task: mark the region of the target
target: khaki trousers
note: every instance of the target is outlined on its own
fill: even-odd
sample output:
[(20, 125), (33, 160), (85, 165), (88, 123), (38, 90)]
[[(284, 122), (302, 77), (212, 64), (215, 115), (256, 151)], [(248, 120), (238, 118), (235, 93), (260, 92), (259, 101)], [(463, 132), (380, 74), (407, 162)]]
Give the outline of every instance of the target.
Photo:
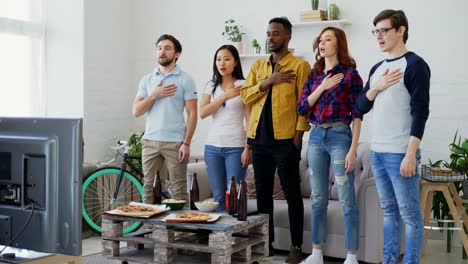
[(166, 142), (141, 139), (142, 147), (142, 162), (144, 177), (144, 189), (145, 193), (144, 198), (144, 203), (152, 204), (153, 200), (153, 189), (156, 172), (160, 170), (160, 176), (162, 183), (167, 177), (161, 173), (164, 165), (168, 171), (167, 176), (172, 185), (172, 190), (174, 193), (174, 199), (178, 199), (187, 200), (187, 180), (186, 176), (187, 172), (187, 162), (179, 162), (178, 155), (181, 144), (180, 142)]

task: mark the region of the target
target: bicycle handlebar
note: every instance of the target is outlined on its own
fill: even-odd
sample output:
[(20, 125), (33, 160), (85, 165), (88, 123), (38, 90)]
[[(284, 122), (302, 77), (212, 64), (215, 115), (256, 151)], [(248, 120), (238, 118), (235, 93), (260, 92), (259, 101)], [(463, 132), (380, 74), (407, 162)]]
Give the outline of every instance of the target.
[(117, 145), (113, 147), (111, 147), (113, 150), (117, 151), (126, 147), (127, 145), (128, 147), (128, 141), (126, 141), (118, 140), (117, 143)]
[(98, 162), (97, 166), (106, 166), (111, 164), (116, 161), (118, 155), (122, 155), (123, 154), (119, 151), (123, 149), (124, 154), (128, 154), (128, 152), (130, 148), (128, 145), (128, 141), (120, 140), (118, 140), (116, 144), (117, 145), (110, 147), (115, 151), (115, 155), (113, 159), (107, 162)]

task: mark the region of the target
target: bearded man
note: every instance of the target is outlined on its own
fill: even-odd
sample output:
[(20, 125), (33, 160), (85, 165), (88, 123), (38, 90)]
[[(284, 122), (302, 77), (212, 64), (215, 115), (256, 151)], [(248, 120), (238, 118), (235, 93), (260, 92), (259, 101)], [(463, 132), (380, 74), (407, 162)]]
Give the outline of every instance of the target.
[[(156, 172), (161, 170), (163, 165), (167, 165), (168, 179), (175, 199), (187, 199), (187, 182), (186, 178), (187, 164), (190, 154), (190, 144), (196, 127), (197, 117), (197, 93), (195, 84), (192, 78), (178, 67), (176, 63), (182, 52), (182, 47), (180, 43), (174, 36), (164, 34), (156, 41), (157, 56), (159, 66), (151, 73), (142, 78), (133, 105), (133, 114), (135, 118), (146, 114), (146, 125), (145, 132), (142, 138), (142, 155), (145, 193), (144, 202), (149, 204), (153, 203), (153, 186)], [(187, 123), (184, 118), (184, 107), (187, 113)]]

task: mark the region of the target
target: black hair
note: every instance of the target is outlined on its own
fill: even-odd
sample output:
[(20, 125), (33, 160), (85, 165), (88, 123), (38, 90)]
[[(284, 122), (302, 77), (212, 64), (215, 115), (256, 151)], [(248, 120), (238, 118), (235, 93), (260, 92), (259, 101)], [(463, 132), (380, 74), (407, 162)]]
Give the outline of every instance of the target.
[(269, 24), (273, 23), (277, 23), (282, 24), (285, 30), (288, 34), (291, 34), (292, 32), (292, 25), (289, 20), (283, 17), (276, 17), (271, 19), (270, 18)]
[(222, 82), (222, 76), (219, 72), (217, 68), (216, 63), (217, 55), (219, 51), (225, 49), (230, 51), (233, 56), (236, 63), (236, 65), (233, 70), (232, 75), (235, 79), (239, 80), (243, 80), (244, 78), (240, 58), (238, 50), (232, 45), (223, 45), (219, 48), (218, 48), (214, 55), (213, 64), (213, 74), (212, 78), (213, 88), (212, 95), (214, 95), (217, 86), (221, 84)]

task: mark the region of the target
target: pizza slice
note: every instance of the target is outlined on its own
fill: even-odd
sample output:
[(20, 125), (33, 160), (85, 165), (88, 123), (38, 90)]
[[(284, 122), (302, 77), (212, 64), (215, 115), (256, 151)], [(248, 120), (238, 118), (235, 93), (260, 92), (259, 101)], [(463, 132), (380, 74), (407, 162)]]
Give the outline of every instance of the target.
[(180, 213), (175, 215), (175, 218), (166, 219), (166, 221), (171, 222), (205, 222), (211, 219), (211, 215), (210, 214), (194, 212), (190, 212), (186, 213)]
[(119, 212), (117, 213), (128, 216), (148, 216), (156, 214), (162, 211), (149, 206), (139, 205), (124, 205), (117, 208), (115, 209)]

